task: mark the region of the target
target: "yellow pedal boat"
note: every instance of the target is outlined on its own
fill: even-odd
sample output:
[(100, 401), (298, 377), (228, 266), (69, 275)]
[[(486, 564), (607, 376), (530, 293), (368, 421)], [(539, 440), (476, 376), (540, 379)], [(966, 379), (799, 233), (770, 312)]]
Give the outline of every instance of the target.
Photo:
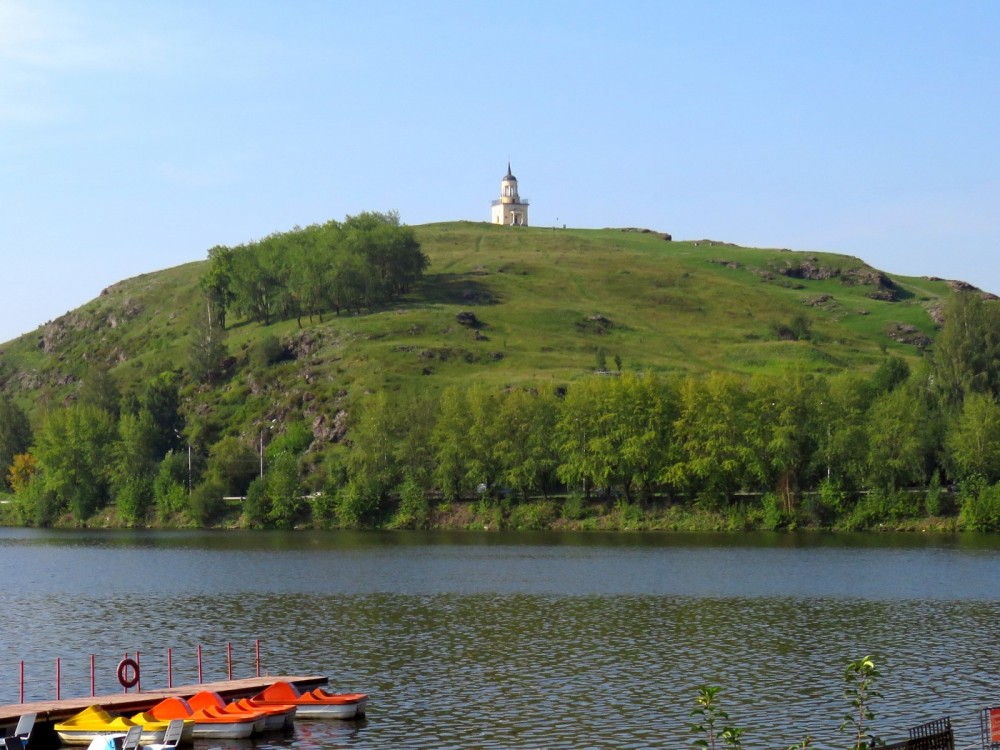
[[(88, 745), (95, 737), (107, 735), (124, 734), (138, 722), (123, 717), (113, 717), (98, 705), (93, 705), (62, 722), (55, 724), (54, 728), (62, 743), (72, 745)], [(162, 742), (169, 722), (165, 721), (142, 722), (143, 729), (140, 742), (146, 744)], [(193, 723), (191, 729), (185, 728), (189, 739), (193, 728)]]

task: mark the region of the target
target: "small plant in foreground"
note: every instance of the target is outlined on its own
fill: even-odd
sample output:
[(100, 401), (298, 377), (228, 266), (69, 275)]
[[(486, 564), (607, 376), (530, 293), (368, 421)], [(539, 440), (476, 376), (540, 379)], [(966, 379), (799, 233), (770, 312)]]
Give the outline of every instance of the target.
[(849, 727), (854, 739), (852, 750), (869, 750), (883, 744), (879, 738), (866, 733), (867, 725), (876, 717), (871, 708), (872, 701), (881, 697), (875, 686), (880, 675), (870, 655), (850, 663), (845, 670), (845, 686), (844, 695), (853, 709), (845, 715), (841, 726), (842, 730)]
[[(841, 730), (848, 728), (852, 735), (852, 744), (850, 750), (870, 750), (884, 745), (881, 739), (870, 734), (869, 724), (875, 717), (870, 704), (875, 700), (882, 697), (875, 686), (880, 674), (872, 658), (867, 656), (859, 660), (849, 663), (844, 673), (846, 685), (844, 695), (851, 707), (840, 726)], [(729, 715), (718, 706), (716, 697), (721, 687), (704, 685), (698, 688), (697, 705), (689, 714), (693, 717), (700, 717), (690, 727), (690, 731), (700, 736), (691, 743), (695, 746), (715, 750), (722, 747), (742, 748), (742, 729), (728, 725)], [(813, 747), (813, 737), (808, 736), (800, 742), (787, 748), (787, 750), (803, 750)]]
[(716, 697), (721, 688), (717, 686), (702, 685), (698, 690), (698, 695), (696, 699), (697, 706), (689, 712), (691, 717), (699, 717), (696, 723), (690, 724), (690, 730), (694, 733), (705, 736), (697, 739), (692, 742), (694, 746), (707, 748), (713, 750), (720, 746), (735, 748), (742, 748), (741, 738), (743, 730), (739, 728), (726, 725), (718, 726), (729, 720), (728, 714), (717, 705)]

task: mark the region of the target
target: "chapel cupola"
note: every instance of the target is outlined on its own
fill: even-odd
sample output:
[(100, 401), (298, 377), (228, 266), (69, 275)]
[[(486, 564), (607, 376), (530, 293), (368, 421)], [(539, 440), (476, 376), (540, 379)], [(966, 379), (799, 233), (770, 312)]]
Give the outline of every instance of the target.
[(528, 226), (528, 201), (519, 197), (517, 180), (511, 171), (510, 162), (506, 174), (502, 179), (500, 185), (500, 199), (492, 201), (491, 212), (491, 223), (504, 224), (516, 226)]

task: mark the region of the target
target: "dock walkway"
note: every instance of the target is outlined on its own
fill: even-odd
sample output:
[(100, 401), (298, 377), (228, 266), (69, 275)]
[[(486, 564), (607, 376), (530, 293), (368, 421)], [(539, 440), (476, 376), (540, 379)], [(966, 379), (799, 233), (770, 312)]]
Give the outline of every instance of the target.
[(320, 675), (272, 675), (267, 676), (181, 686), (116, 694), (78, 697), (55, 700), (29, 702), (21, 704), (0, 705), (0, 727), (13, 728), (22, 714), (35, 712), (39, 723), (53, 723), (61, 721), (92, 705), (99, 705), (112, 714), (134, 714), (148, 709), (166, 697), (177, 696), (188, 698), (203, 690), (216, 692), (228, 699), (251, 696), (277, 681), (285, 681), (293, 684), (303, 691), (328, 684), (328, 677)]

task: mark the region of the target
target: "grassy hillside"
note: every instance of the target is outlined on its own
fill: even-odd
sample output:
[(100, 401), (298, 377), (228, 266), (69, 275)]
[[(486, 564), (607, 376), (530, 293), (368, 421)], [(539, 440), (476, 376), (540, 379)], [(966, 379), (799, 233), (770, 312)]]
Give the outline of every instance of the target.
[[(791, 369), (826, 372), (873, 369), (887, 351), (914, 360), (936, 333), (931, 311), (950, 294), (949, 282), (885, 275), (848, 256), (745, 248), (714, 242), (667, 242), (654, 233), (636, 231), (515, 228), (460, 221), (414, 227), (430, 265), (423, 281), (395, 306), (367, 314), (285, 321), (268, 326), (229, 320), (228, 346), (233, 359), (230, 377), (214, 389), (186, 387), (187, 408), (210, 415), (221, 431), (236, 433), (262, 420), (331, 413), (378, 389), (436, 392), (451, 384), (481, 381), (498, 386), (536, 380), (564, 384), (593, 371), (602, 349), (611, 370), (617, 356), (625, 369), (683, 372), (714, 370), (779, 373)], [(193, 263), (126, 280), (104, 291), (96, 300), (0, 348), (0, 386), (37, 417), (43, 407), (70, 399), (92, 366), (108, 367), (123, 393), (164, 369), (184, 371), (193, 319), (205, 304), (197, 283), (207, 264)], [(285, 344), (288, 357), (272, 366), (254, 365), (253, 348), (269, 334)]]

